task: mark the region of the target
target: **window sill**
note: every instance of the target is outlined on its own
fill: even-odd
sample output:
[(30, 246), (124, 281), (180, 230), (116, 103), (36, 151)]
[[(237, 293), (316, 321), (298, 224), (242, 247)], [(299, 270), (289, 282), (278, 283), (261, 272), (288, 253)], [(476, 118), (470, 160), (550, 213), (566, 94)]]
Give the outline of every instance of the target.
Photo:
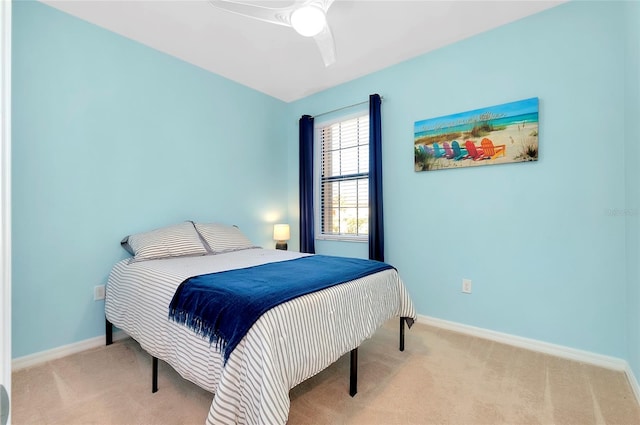
[(315, 237), (316, 240), (328, 241), (345, 242), (364, 243), (368, 243), (368, 236), (364, 237), (339, 236), (320, 235)]

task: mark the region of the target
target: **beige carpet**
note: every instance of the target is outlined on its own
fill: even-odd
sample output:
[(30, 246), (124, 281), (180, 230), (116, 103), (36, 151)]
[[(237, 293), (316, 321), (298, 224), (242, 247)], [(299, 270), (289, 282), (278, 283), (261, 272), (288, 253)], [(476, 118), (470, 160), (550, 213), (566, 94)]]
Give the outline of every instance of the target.
[[(326, 370), (292, 390), (289, 424), (451, 424), (457, 425), (494, 424), (609, 424), (640, 425), (640, 408), (623, 373), (595, 367), (419, 324), (407, 331), (406, 352), (398, 352), (398, 321), (392, 320), (359, 349), (359, 393), (352, 399), (348, 394), (349, 359), (348, 354)], [(183, 379), (165, 363), (160, 362), (158, 394), (151, 394), (151, 361), (134, 340), (126, 339), (111, 346), (94, 349), (13, 373), (12, 380), (13, 424), (203, 424), (213, 396)]]

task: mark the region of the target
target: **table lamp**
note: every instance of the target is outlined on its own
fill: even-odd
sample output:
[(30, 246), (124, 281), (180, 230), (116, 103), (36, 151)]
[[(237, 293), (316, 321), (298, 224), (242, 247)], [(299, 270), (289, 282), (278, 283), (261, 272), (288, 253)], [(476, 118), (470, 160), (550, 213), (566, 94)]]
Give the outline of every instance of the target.
[(287, 250), (288, 246), (286, 241), (290, 240), (290, 229), (288, 224), (275, 224), (274, 226), (273, 239), (277, 241), (276, 244), (276, 249)]

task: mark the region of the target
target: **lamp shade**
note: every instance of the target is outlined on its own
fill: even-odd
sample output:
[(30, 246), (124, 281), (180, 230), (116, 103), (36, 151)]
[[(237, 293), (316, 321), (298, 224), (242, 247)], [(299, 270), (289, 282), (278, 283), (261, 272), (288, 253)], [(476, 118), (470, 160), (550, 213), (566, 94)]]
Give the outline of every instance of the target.
[(290, 239), (290, 228), (288, 224), (275, 224), (274, 226), (273, 239), (277, 241), (286, 241)]

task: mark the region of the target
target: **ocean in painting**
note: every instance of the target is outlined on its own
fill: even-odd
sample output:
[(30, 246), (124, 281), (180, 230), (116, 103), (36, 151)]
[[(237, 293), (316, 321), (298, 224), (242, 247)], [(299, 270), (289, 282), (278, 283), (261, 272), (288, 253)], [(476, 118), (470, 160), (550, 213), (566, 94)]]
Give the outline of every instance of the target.
[(471, 130), (480, 123), (486, 123), (495, 126), (505, 126), (517, 124), (538, 122), (538, 97), (519, 101), (445, 116), (417, 121), (414, 125), (414, 139), (446, 133), (467, 132)]
[(529, 124), (538, 122), (538, 112), (533, 113), (529, 113), (515, 116), (498, 118), (484, 121), (479, 121), (451, 126), (452, 127), (443, 127), (433, 128), (429, 130), (419, 131), (414, 132), (415, 139), (431, 136), (444, 133), (465, 132), (469, 132), (479, 123), (486, 123), (496, 127), (505, 127), (511, 125), (521, 125), (529, 123)]

